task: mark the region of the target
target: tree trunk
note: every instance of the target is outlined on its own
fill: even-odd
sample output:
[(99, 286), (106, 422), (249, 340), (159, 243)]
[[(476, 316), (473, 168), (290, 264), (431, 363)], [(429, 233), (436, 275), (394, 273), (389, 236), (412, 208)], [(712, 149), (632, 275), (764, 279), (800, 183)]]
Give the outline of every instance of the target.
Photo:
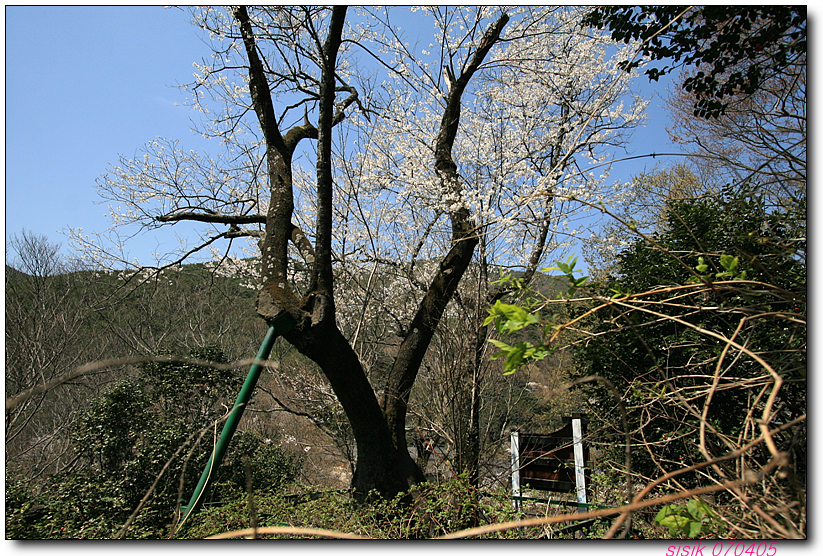
[[(444, 312), (471, 261), (475, 248), (479, 242), (477, 229), (467, 208), (460, 206), (449, 213), (452, 229), (451, 249), (441, 262), (437, 273), (431, 283), (413, 319), (389, 374), (385, 405), (385, 411), (402, 467), (408, 469), (415, 465), (408, 451), (405, 438), (406, 417), (411, 391), (424, 356)], [(462, 188), (456, 165), (451, 152), (459, 125), (463, 91), (496, 41), (509, 19), (504, 13), (486, 32), (476, 52), (461, 74), (450, 87), (435, 146), (435, 169), (441, 180), (443, 188), (458, 198), (462, 198)]]
[(467, 440), (466, 471), (470, 485), (479, 488), (481, 443), (480, 432), (480, 376), (482, 369), (482, 352), (486, 337), (485, 329), (477, 329), (473, 335), (472, 355), (473, 357), (470, 366), (470, 409)]
[(358, 358), (348, 341), (334, 324), (328, 320), (306, 330), (289, 333), (284, 337), (301, 352), (320, 366), (342, 406), (353, 432), (357, 448), (356, 463), (351, 485), (358, 495), (365, 495), (375, 489), (382, 494), (390, 497), (408, 489), (411, 485), (422, 480), (422, 475), (416, 466), (401, 465), (386, 421), (373, 390)]
[[(359, 495), (366, 495), (373, 489), (391, 497), (426, 478), (409, 455), (406, 443), (405, 422), (409, 396), (423, 358), (442, 315), (471, 260), (478, 238), (468, 210), (460, 207), (451, 213), (453, 236), (451, 249), (445, 257), (410, 326), (390, 373), (384, 415), (355, 351), (336, 326), (332, 265), (332, 218), (333, 196), (331, 157), (331, 131), (335, 121), (335, 70), (346, 7), (333, 7), (328, 34), (319, 52), (322, 70), (320, 84), (318, 129), (307, 123), (294, 129), (283, 137), (279, 130), (264, 69), (257, 52), (252, 24), (246, 9), (242, 6), (232, 11), (239, 24), (249, 62), (250, 94), (266, 141), (269, 178), (272, 196), (266, 221), (266, 235), (261, 241), (264, 286), (258, 297), (258, 313), (269, 321), (287, 311), (298, 324), (285, 338), (319, 366), (329, 381), (352, 427), (357, 446), (357, 462), (351, 485)], [(291, 216), (293, 210), (291, 156), (299, 139), (313, 136), (318, 139), (317, 162), (317, 212), (315, 252), (311, 254), (311, 292), (301, 300), (294, 295), (287, 283), (287, 241), (306, 236), (298, 232), (295, 237)], [(457, 167), (450, 154), (458, 127), (462, 92), (499, 35), (509, 18), (504, 14), (485, 34), (477, 51), (450, 91), (436, 145), (435, 168), (445, 187), (457, 194), (461, 192)]]

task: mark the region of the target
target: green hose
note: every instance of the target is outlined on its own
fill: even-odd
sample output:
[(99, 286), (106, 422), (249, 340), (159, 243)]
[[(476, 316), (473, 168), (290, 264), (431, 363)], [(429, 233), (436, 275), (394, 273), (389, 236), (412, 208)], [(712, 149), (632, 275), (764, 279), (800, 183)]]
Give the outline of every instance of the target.
[(291, 330), (297, 324), (288, 312), (284, 312), (272, 321), (254, 362), (251, 367), (235, 403), (226, 420), (222, 430), (188, 505), (181, 507), (181, 513), (182, 517), (177, 527), (178, 531), (190, 516), (200, 508), (214, 476), (212, 471), (218, 469), (221, 464), (233, 435), (248, 403), (264, 366), (262, 363), (266, 361), (277, 337)]

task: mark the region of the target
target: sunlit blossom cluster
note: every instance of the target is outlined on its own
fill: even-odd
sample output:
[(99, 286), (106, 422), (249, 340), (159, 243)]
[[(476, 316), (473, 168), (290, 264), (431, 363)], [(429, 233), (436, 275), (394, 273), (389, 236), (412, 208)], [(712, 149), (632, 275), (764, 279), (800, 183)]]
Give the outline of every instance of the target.
[[(611, 241), (586, 228), (586, 204), (609, 203), (616, 191), (605, 186), (609, 162), (633, 128), (643, 123), (645, 102), (632, 95), (630, 78), (616, 66), (632, 49), (579, 26), (581, 9), (572, 7), (524, 7), (511, 10), (503, 41), (494, 47), (464, 93), (458, 134), (452, 155), (458, 166), (459, 183), (448, 183), (434, 170), (434, 149), (448, 91), (441, 72), (445, 62), (458, 77), (500, 8), (467, 6), (451, 9), (362, 8), (350, 11), (338, 71), (340, 83), (357, 89), (361, 104), (349, 107), (344, 120), (335, 128), (335, 261), (339, 284), (359, 283), (349, 304), (356, 317), (352, 330), (376, 310), (399, 315), (410, 309), (435, 270), (429, 261), (438, 260), (450, 247), (452, 218), (460, 211), (468, 211), (470, 220), (484, 235), (485, 251), (506, 267), (524, 266), (536, 247), (541, 227), (549, 226), (548, 244), (541, 248), (546, 260), (578, 238)], [(142, 266), (124, 258), (126, 238), (201, 216), (266, 216), (269, 196), (264, 142), (251, 106), (243, 49), (233, 20), (224, 9), (194, 9), (193, 20), (210, 35), (214, 49), (212, 60), (196, 64), (188, 103), (202, 112), (200, 132), (216, 141), (213, 153), (186, 151), (180, 142), (162, 139), (150, 142), (136, 158), (121, 157), (97, 182), (113, 224), (110, 234), (90, 238), (79, 232), (73, 237), (83, 252), (105, 266)], [(314, 117), (319, 69), (304, 27), (308, 21), (321, 30), (328, 18), (327, 9), (303, 7), (294, 9), (270, 8), (250, 11), (261, 54), (266, 58), (273, 98), (280, 111), (283, 132)], [(262, 223), (241, 223), (226, 237), (242, 250), (228, 253), (218, 240), (228, 226), (207, 222), (198, 238), (180, 243), (179, 249), (159, 255), (155, 265), (173, 264), (195, 254), (212, 256), (216, 273), (243, 277), (245, 287), (259, 287), (258, 241), (265, 229)], [(294, 221), (312, 242), (315, 223), (314, 144), (305, 140), (293, 159)], [(413, 37), (411, 29), (432, 31), (430, 36)]]

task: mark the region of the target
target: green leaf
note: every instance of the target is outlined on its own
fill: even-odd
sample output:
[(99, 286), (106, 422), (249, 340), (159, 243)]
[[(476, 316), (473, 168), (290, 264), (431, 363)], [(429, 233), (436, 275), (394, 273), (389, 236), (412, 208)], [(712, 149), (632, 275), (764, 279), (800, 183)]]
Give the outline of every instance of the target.
[(716, 517), (710, 506), (703, 499), (692, 499), (687, 502), (687, 509), (692, 516), (697, 519), (701, 519), (705, 517)]
[(508, 353), (504, 365), (504, 375), (510, 375), (517, 371), (523, 361), (524, 355), (524, 351), (521, 347), (515, 346)]
[(490, 315), (484, 320), (484, 326), (494, 322), (498, 333), (511, 333), (522, 329), (528, 326), (539, 323), (540, 318), (538, 314), (528, 312), (521, 306), (503, 303), (498, 300), (489, 310)]
[(720, 255), (720, 261), (721, 265), (727, 272), (734, 273), (737, 269), (739, 261), (737, 257), (733, 257), (729, 255)]
[(686, 507), (691, 516), (696, 519), (700, 519), (703, 515), (703, 513), (698, 507), (697, 501), (694, 499), (692, 499), (687, 501)]
[(542, 345), (535, 346), (529, 342), (519, 342), (513, 346), (501, 341), (493, 339), (488, 339), (489, 343), (501, 350), (490, 357), (491, 360), (495, 360), (505, 356), (504, 369), (504, 375), (510, 375), (517, 371), (524, 361), (531, 360), (541, 360), (547, 356), (551, 351)]
[(681, 531), (685, 533), (688, 530), (690, 521), (689, 519), (679, 514), (670, 514), (665, 517), (657, 521), (658, 524), (667, 528), (673, 531)]
[(510, 345), (498, 340), (492, 339), (487, 340), (496, 347), (501, 350), (501, 352), (493, 355), (492, 359), (498, 358), (500, 355), (500, 353), (504, 353), (509, 351), (513, 348)]
[(693, 538), (699, 535), (702, 529), (702, 522), (698, 521), (690, 521), (689, 526), (688, 537)]
[(549, 272), (554, 270), (558, 270), (569, 276), (573, 275), (576, 272), (582, 272), (579, 270), (575, 270), (577, 260), (577, 256), (570, 255), (567, 259), (566, 263), (558, 261), (556, 262), (556, 266), (542, 268), (541, 271), (545, 272)]

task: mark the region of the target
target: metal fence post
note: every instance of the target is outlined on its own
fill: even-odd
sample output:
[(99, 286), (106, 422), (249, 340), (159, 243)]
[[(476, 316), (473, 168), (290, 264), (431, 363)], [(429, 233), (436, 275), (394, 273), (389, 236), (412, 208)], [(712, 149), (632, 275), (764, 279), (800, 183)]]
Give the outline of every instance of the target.
[(512, 473), (511, 477), (512, 485), (512, 501), (514, 511), (519, 511), (521, 502), (519, 498), (521, 497), (520, 474), (520, 466), (519, 431), (511, 431), (511, 451)]
[(587, 501), (584, 454), (582, 442), (583, 438), (582, 427), (582, 423), (580, 417), (574, 417), (572, 420), (573, 446), (575, 467), (575, 479), (579, 512), (585, 512)]

